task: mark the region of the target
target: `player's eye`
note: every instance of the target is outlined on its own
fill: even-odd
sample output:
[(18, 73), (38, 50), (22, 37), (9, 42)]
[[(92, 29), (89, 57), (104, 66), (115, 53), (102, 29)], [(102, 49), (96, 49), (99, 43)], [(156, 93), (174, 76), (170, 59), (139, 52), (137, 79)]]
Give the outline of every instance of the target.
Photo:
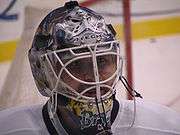
[(73, 62), (72, 62), (70, 66), (71, 66), (71, 68), (75, 70), (76, 69), (80, 69), (81, 67), (81, 65), (79, 61), (75, 61)]
[(108, 63), (107, 59), (103, 57), (98, 57), (97, 60), (98, 66), (102, 67), (107, 65)]

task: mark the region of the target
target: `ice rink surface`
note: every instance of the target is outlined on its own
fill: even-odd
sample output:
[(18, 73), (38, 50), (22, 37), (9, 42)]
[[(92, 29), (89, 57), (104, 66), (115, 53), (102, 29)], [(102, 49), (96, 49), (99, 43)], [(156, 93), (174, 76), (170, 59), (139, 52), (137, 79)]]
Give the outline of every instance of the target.
[(180, 77), (180, 59), (179, 61), (180, 55), (179, 51), (180, 49), (180, 45), (179, 47), (180, 39), (180, 35), (171, 35), (173, 36), (158, 37), (160, 38), (153, 39), (149, 39), (133, 42), (133, 68), (134, 84), (134, 88), (136, 89), (140, 89), (140, 92), (143, 93), (145, 99), (160, 103), (165, 105), (170, 106), (174, 109), (178, 110), (180, 113), (180, 91), (179, 87)]

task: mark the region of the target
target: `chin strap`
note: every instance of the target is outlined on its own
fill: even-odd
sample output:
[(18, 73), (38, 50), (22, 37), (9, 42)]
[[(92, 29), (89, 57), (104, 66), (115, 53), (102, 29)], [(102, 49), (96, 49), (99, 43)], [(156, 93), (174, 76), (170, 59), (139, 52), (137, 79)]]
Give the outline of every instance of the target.
[(131, 128), (134, 124), (136, 116), (136, 97), (143, 98), (140, 93), (139, 93), (130, 86), (128, 82), (124, 76), (120, 76), (119, 79), (122, 83), (123, 85), (126, 89), (133, 99), (134, 105), (134, 112), (133, 119), (131, 123), (129, 128)]
[(120, 76), (119, 79), (122, 83), (123, 85), (131, 96), (134, 97), (136, 97), (143, 98), (140, 93), (139, 93), (130, 86), (128, 82), (124, 76)]

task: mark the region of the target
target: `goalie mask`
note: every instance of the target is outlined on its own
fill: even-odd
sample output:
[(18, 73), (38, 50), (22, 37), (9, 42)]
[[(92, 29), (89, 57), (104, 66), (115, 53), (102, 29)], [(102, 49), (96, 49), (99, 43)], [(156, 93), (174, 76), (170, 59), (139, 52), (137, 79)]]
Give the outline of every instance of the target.
[[(82, 134), (87, 134), (88, 129), (94, 129), (89, 133), (100, 134), (110, 134), (111, 130), (111, 113), (113, 105), (113, 96), (115, 93), (115, 86), (121, 75), (122, 67), (122, 61), (120, 54), (119, 42), (115, 38), (115, 31), (111, 25), (106, 24), (102, 16), (87, 8), (79, 6), (77, 2), (72, 1), (67, 3), (62, 7), (54, 10), (46, 16), (40, 24), (35, 34), (32, 47), (29, 51), (29, 59), (33, 75), (38, 89), (43, 96), (51, 97), (49, 108), (50, 115), (52, 116), (52, 120), (57, 130), (59, 126), (56, 118), (57, 108), (66, 108), (68, 111), (73, 112), (73, 116), (77, 117), (78, 127)], [(58, 94), (66, 98), (67, 102), (63, 106), (59, 102), (64, 102), (64, 100), (58, 100)]]

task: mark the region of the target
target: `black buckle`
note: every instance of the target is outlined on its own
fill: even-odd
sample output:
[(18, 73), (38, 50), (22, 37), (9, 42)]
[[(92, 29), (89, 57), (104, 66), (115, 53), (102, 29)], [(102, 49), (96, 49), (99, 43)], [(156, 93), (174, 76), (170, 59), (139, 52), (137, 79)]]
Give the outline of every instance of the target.
[(70, 2), (66, 2), (64, 7), (67, 9), (72, 9), (77, 6), (79, 6), (78, 2), (76, 1), (68, 1)]
[(113, 24), (107, 24), (107, 26), (111, 31), (114, 36), (116, 36), (117, 33), (116, 32), (112, 25)]

